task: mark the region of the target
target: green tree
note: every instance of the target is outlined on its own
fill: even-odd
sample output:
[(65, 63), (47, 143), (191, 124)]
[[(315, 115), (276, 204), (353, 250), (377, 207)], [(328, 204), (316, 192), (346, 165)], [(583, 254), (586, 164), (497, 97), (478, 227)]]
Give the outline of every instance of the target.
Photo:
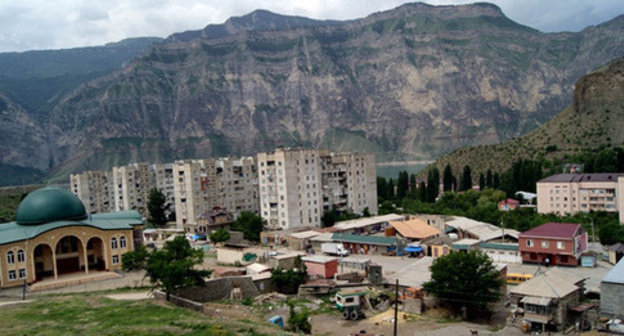
[(493, 181), (492, 170), (490, 169), (488, 169), (486, 173), (486, 180), (485, 182), (486, 188), (492, 188), (493, 186)]
[(480, 172), (479, 179), (479, 186), (480, 190), (484, 190), (486, 188), (485, 177), (482, 172), (481, 174)]
[(295, 268), (286, 270), (279, 268), (275, 269), (271, 271), (271, 282), (275, 284), (277, 289), (280, 293), (289, 294), (297, 294), (299, 286), (305, 282), (307, 275), (307, 269), (302, 261), (300, 257), (297, 257), (295, 264)]
[(209, 235), (210, 241), (213, 243), (223, 242), (229, 240), (230, 236), (229, 232), (224, 228), (219, 228), (221, 229), (216, 230)]
[(394, 183), (392, 179), (389, 179), (388, 186), (388, 196), (387, 200), (391, 200), (395, 198), (395, 192)]
[(421, 181), (419, 185), (417, 199), (421, 201), (422, 202), (426, 202), (427, 200), (427, 189), (424, 181)]
[(472, 189), (472, 181), (471, 170), (469, 166), (465, 165), (463, 169), (462, 178), (460, 183), (461, 185), (461, 190), (464, 191)]
[(131, 270), (141, 268), (145, 269), (146, 273), (154, 287), (162, 289), (166, 294), (167, 301), (169, 301), (171, 294), (184, 288), (203, 283), (203, 278), (209, 275), (211, 271), (203, 270), (198, 270), (193, 267), (203, 262), (203, 254), (202, 250), (193, 249), (187, 240), (182, 236), (177, 236), (174, 240), (166, 242), (163, 249), (156, 249), (147, 254), (144, 249), (139, 249), (126, 253), (122, 258), (122, 268), (125, 270)]
[(434, 167), (433, 169), (429, 170), (428, 174), (426, 190), (427, 199), (425, 200), (428, 202), (435, 202), (438, 195), (440, 180), (439, 174), (439, 170)]
[(443, 188), (444, 192), (453, 191), (453, 178), (454, 178), (450, 164), (447, 164), (444, 169), (443, 174)]
[(499, 291), (503, 283), (498, 272), (490, 259), (483, 251), (474, 250), (466, 253), (453, 251), (448, 255), (435, 259), (430, 267), (431, 273), (431, 280), (423, 285), (424, 289), (438, 298), (456, 307), (469, 307), (486, 308), (488, 304), (498, 301), (501, 295)]
[(498, 172), (495, 172), (493, 176), (493, 180), (492, 187), (495, 189), (499, 188), (500, 184), (500, 177)]
[(149, 193), (147, 206), (149, 214), (148, 220), (147, 220), (150, 225), (154, 227), (162, 227), (166, 225), (167, 221), (167, 212), (169, 207), (166, 203), (166, 199), (165, 195), (156, 188), (152, 188)]
[(377, 194), (379, 199), (384, 200), (390, 199), (389, 194), (390, 194), (389, 189), (388, 183), (384, 177), (377, 177)]
[(400, 171), (398, 176), (397, 185), (397, 199), (401, 199), (405, 197), (407, 193), (409, 180), (408, 173), (405, 171)]
[(289, 311), (288, 326), (286, 329), (290, 331), (297, 332), (297, 333), (302, 332), (306, 334), (310, 334), (312, 329), (311, 325), (309, 321), (309, 315), (305, 307), (301, 312), (297, 313), (292, 302), (288, 301)]
[(260, 217), (252, 212), (246, 211), (242, 211), (239, 216), (232, 225), (232, 230), (237, 231), (242, 231), (244, 234), (244, 238), (251, 241), (260, 242), (260, 234), (266, 225), (265, 220)]
[(618, 223), (609, 223), (602, 226), (599, 231), (599, 235), (600, 243), (604, 245), (612, 245), (619, 242), (624, 243), (624, 226)]

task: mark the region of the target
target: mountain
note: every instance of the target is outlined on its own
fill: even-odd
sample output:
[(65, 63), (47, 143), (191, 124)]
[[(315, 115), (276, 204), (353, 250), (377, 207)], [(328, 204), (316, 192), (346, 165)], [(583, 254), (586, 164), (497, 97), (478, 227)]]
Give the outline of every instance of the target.
[(48, 162), (53, 178), (65, 179), (68, 173), (85, 169), (103, 169), (133, 161), (167, 161), (182, 158), (251, 154), (280, 145), (293, 145), (374, 152), (382, 159), (430, 159), (467, 145), (498, 143), (526, 133), (542, 125), (571, 102), (570, 92), (576, 79), (624, 53), (624, 17), (620, 16), (601, 25), (589, 27), (578, 33), (543, 33), (507, 19), (498, 7), (485, 3), (457, 6), (432, 6), (414, 3), (352, 21), (318, 21), (260, 11), (194, 32), (176, 34), (151, 47), (120, 70), (91, 81), (59, 99), (42, 126), (49, 139), (49, 154), (38, 160)]
[(478, 146), (459, 149), (437, 160), (430, 168), (435, 166), (441, 171), (448, 163), (456, 173), (466, 164), (471, 166), (472, 171), (483, 172), (490, 168), (494, 171), (503, 171), (509, 168), (513, 162), (519, 159), (562, 158), (567, 155), (580, 154), (585, 151), (603, 147), (624, 147), (624, 133), (620, 130), (624, 129), (624, 56), (594, 72), (579, 79), (575, 85), (573, 102), (550, 121), (541, 127), (525, 135), (497, 145)]
[(119, 69), (132, 59), (144, 52), (147, 47), (162, 40), (158, 38), (133, 38), (102, 46), (55, 50), (0, 53), (0, 92), (27, 111), (31, 115), (38, 119), (46, 119), (49, 112), (61, 98), (80, 85), (98, 77), (108, 74)]

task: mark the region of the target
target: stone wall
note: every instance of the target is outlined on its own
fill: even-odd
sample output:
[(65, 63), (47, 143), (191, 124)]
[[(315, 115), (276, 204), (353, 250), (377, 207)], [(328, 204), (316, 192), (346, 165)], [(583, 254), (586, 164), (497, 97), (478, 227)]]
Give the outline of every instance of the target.
[(206, 281), (205, 286), (198, 286), (187, 288), (175, 294), (178, 296), (201, 303), (220, 300), (229, 299), (233, 288), (240, 288), (243, 299), (255, 297), (259, 295), (258, 289), (249, 276), (242, 276), (240, 277), (226, 277), (214, 279)]
[(601, 291), (600, 314), (605, 317), (612, 318), (616, 317), (621, 319), (624, 318), (624, 285), (611, 283), (601, 282)]

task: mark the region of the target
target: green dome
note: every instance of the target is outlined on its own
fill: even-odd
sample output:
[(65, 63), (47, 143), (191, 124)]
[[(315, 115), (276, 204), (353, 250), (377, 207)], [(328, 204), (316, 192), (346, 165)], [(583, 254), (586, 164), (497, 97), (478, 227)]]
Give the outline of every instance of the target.
[(26, 196), (19, 205), (16, 216), (16, 222), (21, 225), (30, 225), (39, 224), (62, 220), (79, 220), (88, 218), (83, 203), (73, 194), (66, 190), (50, 187), (41, 189), (35, 190)]

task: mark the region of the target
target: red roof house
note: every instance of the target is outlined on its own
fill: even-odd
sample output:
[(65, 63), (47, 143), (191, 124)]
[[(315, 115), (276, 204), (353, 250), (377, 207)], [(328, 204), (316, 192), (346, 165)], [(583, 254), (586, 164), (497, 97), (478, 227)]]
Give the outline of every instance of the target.
[(522, 233), (519, 236), (519, 248), (523, 263), (541, 263), (547, 265), (559, 265), (576, 266), (582, 253), (586, 251), (588, 246), (588, 237), (586, 232), (580, 224), (570, 223), (547, 223)]
[(508, 211), (515, 210), (519, 205), (519, 201), (509, 198), (504, 200), (503, 200), (498, 203), (498, 207), (499, 211)]

